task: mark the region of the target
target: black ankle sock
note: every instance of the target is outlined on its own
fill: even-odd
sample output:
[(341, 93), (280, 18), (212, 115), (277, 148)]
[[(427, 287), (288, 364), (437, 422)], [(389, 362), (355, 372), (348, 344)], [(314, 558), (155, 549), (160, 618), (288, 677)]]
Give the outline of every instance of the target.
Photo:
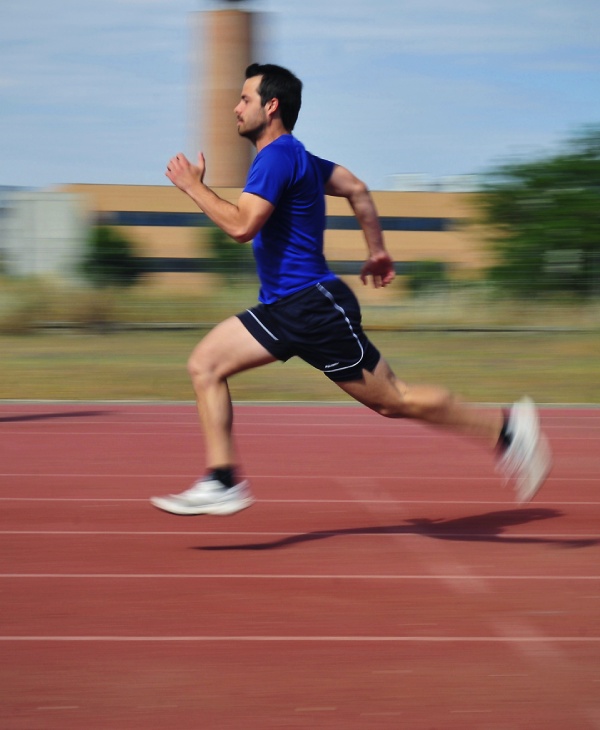
[(508, 428), (509, 421), (509, 417), (507, 412), (503, 412), (503, 423), (499, 437), (497, 447), (498, 445), (499, 450), (504, 451), (509, 447), (512, 442), (513, 438), (511, 433)]
[(233, 487), (235, 483), (235, 471), (234, 467), (221, 467), (213, 469), (209, 473), (210, 477), (222, 483), (228, 489)]

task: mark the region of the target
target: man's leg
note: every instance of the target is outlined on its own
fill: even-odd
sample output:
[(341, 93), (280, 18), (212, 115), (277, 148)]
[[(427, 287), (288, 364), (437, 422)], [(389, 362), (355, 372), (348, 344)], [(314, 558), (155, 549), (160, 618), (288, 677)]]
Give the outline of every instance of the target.
[(218, 325), (195, 347), (188, 361), (188, 369), (196, 395), (198, 411), (204, 433), (206, 448), (206, 465), (208, 469), (234, 465), (236, 461), (234, 446), (232, 439), (232, 406), (227, 379), (237, 373), (274, 362), (276, 360), (248, 331), (237, 317), (231, 317)]
[(336, 383), (341, 388), (355, 399), (382, 415), (391, 418), (409, 418), (419, 420), (432, 425), (444, 427), (485, 440), (492, 448), (498, 443), (504, 420), (503, 412), (499, 409), (480, 409), (464, 404), (453, 394), (441, 387), (430, 385), (409, 385), (398, 379), (382, 357), (373, 372), (363, 371), (363, 379)]
[(500, 409), (481, 409), (463, 404), (451, 392), (436, 386), (420, 385), (410, 386), (398, 380), (385, 360), (381, 359), (372, 373), (363, 369), (363, 377), (358, 380), (336, 383), (346, 392), (360, 402), (384, 416), (392, 418), (413, 418), (432, 425), (448, 428), (464, 434), (482, 439), (491, 447), (500, 447), (499, 452), (502, 456), (498, 466), (507, 481), (514, 479), (518, 502), (527, 502), (533, 498), (545, 480), (552, 466), (552, 454), (546, 438), (540, 429), (537, 412), (532, 401), (526, 397), (514, 404), (507, 420)]
[(232, 435), (233, 415), (227, 378), (242, 371), (270, 363), (276, 360), (248, 331), (237, 317), (231, 317), (215, 327), (196, 347), (189, 359), (188, 368), (196, 394), (198, 410), (206, 441), (206, 458), (207, 476), (194, 483), (191, 487), (180, 494), (151, 498), (151, 503), (157, 508), (177, 515), (198, 515), (202, 514), (229, 515), (248, 507), (254, 502), (247, 481), (238, 482), (234, 479), (236, 458)]

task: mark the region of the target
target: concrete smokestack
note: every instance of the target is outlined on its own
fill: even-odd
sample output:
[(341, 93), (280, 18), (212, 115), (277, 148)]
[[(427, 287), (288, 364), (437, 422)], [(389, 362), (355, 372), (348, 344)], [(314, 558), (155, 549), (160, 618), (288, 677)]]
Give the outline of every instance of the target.
[(253, 153), (252, 144), (238, 135), (233, 110), (238, 103), (246, 67), (255, 60), (252, 56), (253, 52), (254, 17), (252, 13), (235, 9), (220, 9), (201, 13), (202, 21), (196, 25), (196, 38), (200, 40), (202, 76), (194, 82), (200, 92), (196, 95), (198, 107), (196, 112), (201, 118), (202, 138), (198, 147), (204, 151), (207, 162), (206, 183), (214, 187), (243, 187)]

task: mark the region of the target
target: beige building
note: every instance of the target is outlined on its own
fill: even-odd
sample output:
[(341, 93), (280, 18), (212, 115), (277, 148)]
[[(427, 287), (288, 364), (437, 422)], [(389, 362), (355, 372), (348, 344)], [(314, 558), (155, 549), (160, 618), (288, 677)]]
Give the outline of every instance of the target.
[[(400, 271), (403, 263), (427, 260), (440, 261), (457, 274), (473, 275), (489, 262), (480, 234), (463, 224), (474, 216), (473, 194), (433, 192), (377, 192), (373, 194), (384, 227), (387, 246)], [(160, 259), (190, 259), (208, 257), (211, 252), (203, 244), (202, 227), (211, 225), (191, 200), (173, 186), (74, 185), (62, 186), (61, 191), (77, 195), (93, 219), (118, 227), (134, 243), (138, 256)], [(358, 262), (364, 259), (365, 249), (361, 231), (357, 228), (352, 211), (345, 200), (327, 197), (328, 225), (325, 236), (325, 253), (330, 262)], [(233, 202), (237, 200), (241, 192), (239, 188), (215, 188), (219, 195)]]

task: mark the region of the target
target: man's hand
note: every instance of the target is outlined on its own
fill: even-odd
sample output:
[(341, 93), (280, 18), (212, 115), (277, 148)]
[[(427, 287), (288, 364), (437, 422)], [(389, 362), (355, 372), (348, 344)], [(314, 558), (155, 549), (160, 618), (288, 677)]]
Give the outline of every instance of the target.
[(368, 282), (368, 276), (372, 277), (373, 286), (376, 288), (384, 287), (391, 283), (395, 276), (393, 263), (388, 253), (384, 251), (373, 255), (366, 261), (362, 268), (360, 276), (362, 282), (366, 285)]
[(198, 165), (193, 165), (181, 152), (169, 160), (167, 167), (166, 175), (174, 185), (184, 192), (188, 192), (191, 187), (203, 181), (206, 166), (204, 157), (202, 153), (198, 153)]

